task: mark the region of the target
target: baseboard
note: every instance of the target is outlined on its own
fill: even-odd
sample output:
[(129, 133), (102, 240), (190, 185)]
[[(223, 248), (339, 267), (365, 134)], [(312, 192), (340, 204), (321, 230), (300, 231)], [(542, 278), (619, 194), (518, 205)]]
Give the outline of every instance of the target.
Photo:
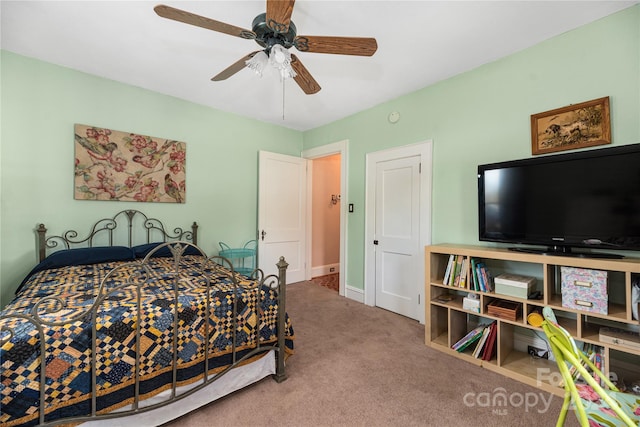
[(345, 285), (345, 297), (351, 299), (360, 303), (364, 303), (364, 290), (347, 285)]
[(330, 264), (316, 267), (312, 267), (311, 272), (311, 278), (332, 274), (340, 272), (340, 266), (339, 262), (334, 264)]

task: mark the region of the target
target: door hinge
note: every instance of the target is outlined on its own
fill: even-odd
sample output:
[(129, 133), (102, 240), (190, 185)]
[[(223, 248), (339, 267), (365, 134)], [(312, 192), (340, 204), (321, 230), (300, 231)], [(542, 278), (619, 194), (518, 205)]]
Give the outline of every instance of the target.
[(418, 304), (420, 304), (420, 294), (418, 294)]
[(421, 165), (423, 164), (419, 163), (419, 174), (421, 174)]

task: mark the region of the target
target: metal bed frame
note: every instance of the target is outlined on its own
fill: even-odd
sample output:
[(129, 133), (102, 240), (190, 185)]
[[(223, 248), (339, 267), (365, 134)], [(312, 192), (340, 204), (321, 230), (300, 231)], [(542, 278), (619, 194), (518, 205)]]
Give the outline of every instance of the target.
[[(241, 358), (236, 356), (237, 312), (237, 300), (233, 301), (233, 335), (232, 364), (214, 375), (209, 374), (209, 345), (205, 345), (205, 367), (198, 385), (178, 394), (176, 380), (178, 349), (177, 343), (178, 329), (178, 316), (174, 315), (171, 349), (173, 360), (170, 398), (159, 403), (140, 406), (139, 383), (140, 379), (138, 372), (140, 361), (140, 322), (136, 322), (136, 356), (135, 361), (134, 400), (129, 409), (103, 414), (96, 414), (96, 356), (97, 326), (94, 320), (92, 327), (91, 358), (91, 415), (45, 421), (45, 405), (46, 359), (47, 353), (44, 336), (45, 326), (60, 326), (79, 319), (90, 314), (96, 320), (101, 303), (110, 295), (131, 284), (126, 283), (106, 292), (103, 291), (104, 281), (100, 285), (93, 304), (83, 312), (75, 313), (61, 321), (53, 322), (40, 317), (44, 313), (56, 313), (64, 308), (65, 302), (57, 296), (48, 296), (37, 302), (29, 314), (12, 314), (0, 316), (0, 347), (14, 336), (15, 331), (3, 322), (19, 318), (34, 325), (38, 331), (40, 349), (39, 404), (39, 425), (56, 425), (122, 417), (152, 410), (181, 400), (206, 387), (246, 360), (259, 354), (275, 350), (276, 364), (274, 379), (279, 383), (288, 378), (285, 371), (286, 297), (286, 270), (288, 265), (282, 256), (277, 264), (279, 274), (266, 276), (260, 269), (254, 270), (250, 277), (256, 281), (248, 288), (265, 286), (277, 291), (277, 342), (273, 344), (260, 344), (260, 327), (256, 331), (256, 346)], [(46, 227), (41, 223), (37, 229), (39, 259), (43, 260), (50, 248), (71, 249), (77, 246), (93, 247), (100, 238), (107, 241), (101, 246), (111, 246), (124, 239), (125, 245), (132, 248), (134, 244), (160, 242), (156, 250), (168, 245), (175, 261), (171, 272), (174, 276), (172, 292), (175, 310), (178, 306), (179, 291), (177, 286), (181, 259), (186, 248), (192, 245), (206, 257), (205, 253), (197, 246), (198, 225), (194, 222), (189, 231), (178, 227), (168, 232), (162, 222), (136, 210), (124, 210), (109, 218), (99, 220), (92, 227), (87, 237), (79, 238), (77, 231), (69, 230), (60, 235), (48, 236)], [(206, 258), (233, 271), (232, 261), (220, 256)], [(214, 287), (207, 276), (206, 280), (206, 316), (209, 316), (211, 300), (209, 290)], [(136, 242), (136, 225), (141, 222), (143, 229), (143, 242)], [(231, 278), (234, 288), (248, 289), (239, 283), (232, 273)], [(257, 325), (260, 325), (260, 310), (256, 310)], [(205, 336), (208, 336), (209, 322), (205, 322)], [(140, 312), (140, 297), (134, 310)], [(258, 291), (257, 307), (260, 307), (260, 291)], [(143, 269), (148, 257), (140, 263)]]

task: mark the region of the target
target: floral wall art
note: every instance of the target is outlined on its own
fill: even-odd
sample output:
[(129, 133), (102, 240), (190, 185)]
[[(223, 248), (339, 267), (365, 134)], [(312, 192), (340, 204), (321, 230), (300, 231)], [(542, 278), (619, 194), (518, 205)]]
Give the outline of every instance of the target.
[(74, 129), (75, 149), (75, 185), (74, 198), (80, 200), (106, 200), (152, 202), (185, 203), (186, 186), (185, 177), (186, 144), (182, 142), (85, 125), (76, 124)]

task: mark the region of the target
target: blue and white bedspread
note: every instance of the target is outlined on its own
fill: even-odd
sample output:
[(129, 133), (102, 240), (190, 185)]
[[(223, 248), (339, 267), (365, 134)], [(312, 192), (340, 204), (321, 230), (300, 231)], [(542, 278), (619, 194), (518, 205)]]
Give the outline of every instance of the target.
[[(182, 257), (178, 270), (172, 257), (151, 258), (146, 261), (124, 261), (61, 267), (37, 272), (27, 281), (17, 297), (0, 314), (0, 341), (4, 341), (0, 351), (0, 424), (8, 426), (38, 424), (40, 400), (41, 342), (38, 324), (20, 317), (36, 310), (43, 321), (53, 323), (41, 325), (45, 355), (45, 421), (66, 417), (91, 414), (92, 360), (95, 365), (96, 411), (109, 411), (131, 403), (135, 395), (135, 376), (139, 378), (139, 398), (149, 397), (172, 387), (175, 356), (177, 385), (187, 385), (203, 379), (205, 369), (209, 377), (224, 370), (235, 359), (231, 352), (236, 348), (236, 361), (250, 353), (259, 344), (267, 346), (277, 341), (277, 292), (239, 275), (232, 276), (229, 271), (201, 256), (189, 255)], [(286, 352), (293, 353), (293, 330), (287, 317)], [(95, 333), (96, 350), (93, 357), (92, 339)], [(246, 363), (263, 354), (251, 354)], [(237, 314), (235, 323), (232, 316), (235, 310)]]

